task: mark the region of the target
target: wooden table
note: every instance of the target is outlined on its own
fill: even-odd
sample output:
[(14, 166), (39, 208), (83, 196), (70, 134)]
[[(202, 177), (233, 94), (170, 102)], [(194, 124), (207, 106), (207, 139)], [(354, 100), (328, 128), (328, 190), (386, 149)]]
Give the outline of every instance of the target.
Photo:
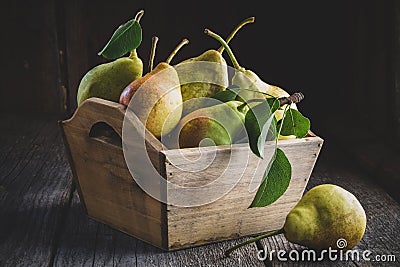
[(0, 115), (0, 266), (385, 266), (400, 266), (400, 205), (391, 198), (387, 193), (368, 178), (368, 174), (357, 168), (344, 156), (329, 148), (329, 140), (326, 141), (309, 182), (308, 188), (324, 183), (332, 183), (342, 186), (357, 196), (367, 212), (367, 228), (363, 241), (355, 248), (361, 251), (371, 250), (373, 255), (395, 255), (397, 262), (388, 263), (359, 261), (325, 261), (316, 263), (308, 262), (281, 262), (275, 257), (273, 261), (261, 261), (257, 259), (258, 248), (266, 247), (269, 251), (282, 249), (288, 252), (293, 248), (301, 251), (302, 247), (287, 242), (282, 235), (248, 245), (236, 251), (229, 258), (223, 257), (224, 250), (244, 239), (229, 241), (173, 252), (165, 252), (143, 242), (95, 221), (86, 216), (80, 203), (71, 178), (71, 173), (65, 154), (59, 128), (55, 119)]

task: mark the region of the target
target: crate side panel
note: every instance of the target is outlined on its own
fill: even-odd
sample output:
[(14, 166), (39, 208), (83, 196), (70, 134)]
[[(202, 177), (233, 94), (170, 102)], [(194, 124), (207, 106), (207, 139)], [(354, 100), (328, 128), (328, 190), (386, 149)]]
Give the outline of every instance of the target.
[[(250, 153), (246, 146), (232, 146), (232, 150), (238, 149), (243, 156), (235, 159), (235, 161), (247, 160), (247, 167), (238, 183), (225, 195), (216, 201), (208, 204), (196, 207), (184, 207), (168, 206), (168, 239), (170, 248), (180, 248), (255, 234), (277, 229), (283, 226), (287, 214), (302, 196), (322, 145), (323, 140), (315, 136), (298, 140), (288, 140), (279, 143), (279, 147), (284, 151), (292, 165), (292, 177), (289, 187), (283, 196), (269, 206), (260, 208), (248, 208), (254, 198), (256, 191), (249, 192), (249, 186), (254, 185), (253, 177), (259, 177), (268, 164), (268, 155), (265, 160), (260, 160)], [(176, 166), (170, 162), (166, 165), (168, 180), (187, 185), (196, 186), (195, 180), (199, 180), (198, 185), (204, 185), (204, 180), (212, 180), (216, 167), (212, 164), (198, 173), (182, 171), (182, 166)], [(244, 171), (234, 167), (241, 165), (237, 162), (226, 171), (233, 177)], [(172, 153), (166, 157), (174, 163), (180, 160), (168, 158), (179, 155)], [(271, 147), (267, 144), (265, 154), (270, 155)], [(168, 196), (178, 194), (173, 190), (168, 190)], [(226, 165), (226, 159), (221, 161), (220, 168)], [(188, 157), (194, 157), (192, 150)], [(221, 190), (227, 189), (222, 185)], [(260, 164), (259, 170), (255, 171)], [(232, 182), (237, 182), (232, 178)], [(218, 160), (218, 153), (216, 159)]]
[(80, 128), (66, 125), (65, 130), (67, 139), (76, 171), (77, 178), (81, 189), (81, 196), (84, 200), (86, 207), (89, 216), (122, 231), (160, 247), (162, 243), (161, 225), (162, 209), (161, 203), (150, 197), (138, 187), (132, 178), (126, 165), (122, 150), (122, 148), (93, 139), (87, 135), (87, 131)]

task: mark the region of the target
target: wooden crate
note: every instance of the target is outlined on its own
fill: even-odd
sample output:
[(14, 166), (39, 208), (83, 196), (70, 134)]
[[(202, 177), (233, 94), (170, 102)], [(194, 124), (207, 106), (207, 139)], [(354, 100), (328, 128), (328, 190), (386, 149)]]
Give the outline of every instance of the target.
[[(124, 105), (92, 97), (78, 108), (72, 118), (61, 122), (67, 152), (81, 201), (84, 205), (89, 216), (94, 219), (165, 250), (174, 250), (276, 230), (283, 226), (286, 215), (302, 196), (323, 143), (321, 138), (311, 133), (305, 138), (279, 141), (278, 146), (284, 151), (292, 165), (292, 177), (288, 190), (276, 202), (266, 207), (258, 208), (248, 208), (254, 198), (256, 191), (250, 193), (248, 189), (250, 182), (258, 163), (263, 164), (265, 169), (267, 162), (261, 161), (255, 156), (251, 154), (243, 177), (230, 192), (214, 202), (199, 207), (180, 207), (164, 204), (145, 193), (137, 184), (128, 170), (124, 157), (121, 138), (125, 109)], [(200, 173), (186, 172), (178, 168), (182, 154), (188, 157), (197, 157), (200, 152), (197, 148), (174, 150), (168, 150), (150, 133), (146, 131), (146, 143), (148, 154), (159, 174), (166, 179), (177, 183), (196, 184), (212, 179), (224, 158), (233, 150), (249, 155), (248, 143), (218, 147), (215, 161)], [(232, 175), (242, 170), (231, 169)], [(266, 143), (266, 150), (274, 145)], [(102, 131), (108, 127), (113, 131)], [(168, 195), (174, 192), (163, 192)]]

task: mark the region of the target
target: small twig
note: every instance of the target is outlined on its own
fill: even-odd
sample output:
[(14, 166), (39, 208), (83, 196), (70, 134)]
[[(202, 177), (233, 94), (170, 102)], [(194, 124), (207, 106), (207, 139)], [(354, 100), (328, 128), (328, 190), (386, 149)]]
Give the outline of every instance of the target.
[(134, 20), (138, 22), (140, 22), (140, 20), (143, 16), (144, 14), (144, 10), (140, 10), (135, 16)]
[[(300, 92), (296, 93), (295, 93), (288, 97), (284, 97), (278, 98), (278, 100), (280, 104), (280, 106), (283, 106), (287, 104), (292, 104), (292, 103), (296, 104), (300, 102), (304, 99), (304, 95)], [(261, 102), (265, 100), (263, 99), (249, 99), (251, 100), (247, 100), (243, 105), (244, 105), (255, 102)], [(248, 90), (251, 91), (253, 90)], [(257, 93), (256, 90), (255, 92)]]
[(168, 57), (166, 61), (167, 64), (170, 64), (171, 61), (176, 54), (182, 47), (183, 46), (189, 43), (189, 40), (185, 38), (178, 44), (178, 45), (171, 53)]
[(154, 60), (156, 48), (158, 40), (158, 37), (156, 36), (155, 35), (152, 39), (152, 44), (150, 56), (149, 63), (149, 71), (150, 73), (153, 69)]
[(235, 250), (243, 246), (260, 240), (267, 237), (274, 236), (285, 232), (284, 231), (283, 229), (279, 229), (277, 230), (271, 231), (266, 233), (249, 239), (232, 247), (225, 251), (224, 255), (227, 257)]
[[(253, 23), (255, 21), (255, 17), (252, 17), (248, 18), (239, 23), (226, 39), (226, 43), (228, 44), (239, 30), (245, 25), (249, 23)], [(224, 50), (225, 49), (224, 46), (221, 45), (221, 46), (218, 50), (219, 53), (222, 53)]]
[(292, 103), (296, 104), (300, 102), (304, 99), (304, 95), (300, 92), (296, 93), (295, 93), (288, 97), (286, 97), (278, 98), (279, 102), (280, 102), (280, 106), (282, 106), (286, 104), (292, 104)]

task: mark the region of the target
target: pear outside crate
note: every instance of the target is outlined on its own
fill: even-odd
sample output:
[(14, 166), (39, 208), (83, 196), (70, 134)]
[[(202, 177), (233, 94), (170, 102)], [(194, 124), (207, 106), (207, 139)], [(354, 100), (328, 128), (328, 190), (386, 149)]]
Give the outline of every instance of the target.
[[(81, 202), (85, 207), (88, 216), (98, 221), (165, 250), (175, 250), (262, 233), (281, 228), (288, 213), (302, 196), (323, 143), (322, 139), (310, 132), (307, 137), (299, 139), (281, 140), (277, 144), (285, 153), (292, 165), (292, 179), (286, 192), (273, 204), (260, 208), (249, 208), (257, 190), (249, 190), (254, 175), (261, 175), (268, 164), (267, 160), (261, 160), (251, 153), (248, 144), (237, 144), (230, 146), (218, 146), (217, 150), (192, 148), (167, 150), (151, 133), (146, 130), (145, 139), (148, 156), (157, 172), (165, 179), (179, 185), (196, 186), (204, 185), (220, 176), (232, 154), (235, 154), (235, 162), (244, 164), (234, 164), (226, 171), (233, 177), (244, 173), (238, 183), (233, 184), (233, 189), (212, 203), (195, 207), (182, 207), (165, 204), (152, 197), (142, 190), (132, 177), (125, 160), (121, 140), (124, 117), (126, 109), (124, 105), (97, 98), (90, 98), (80, 105), (72, 117), (60, 123), (68, 156)], [(209, 153), (215, 153), (215, 158), (210, 165), (200, 172), (183, 171), (196, 168), (196, 160), (202, 152), (204, 157)], [(169, 197), (176, 197), (174, 191), (167, 188), (161, 193)], [(274, 143), (267, 142), (264, 153), (271, 153)], [(133, 120), (139, 126), (144, 127), (134, 115)], [(245, 170), (237, 165), (246, 165)], [(255, 173), (259, 164), (259, 173)]]

